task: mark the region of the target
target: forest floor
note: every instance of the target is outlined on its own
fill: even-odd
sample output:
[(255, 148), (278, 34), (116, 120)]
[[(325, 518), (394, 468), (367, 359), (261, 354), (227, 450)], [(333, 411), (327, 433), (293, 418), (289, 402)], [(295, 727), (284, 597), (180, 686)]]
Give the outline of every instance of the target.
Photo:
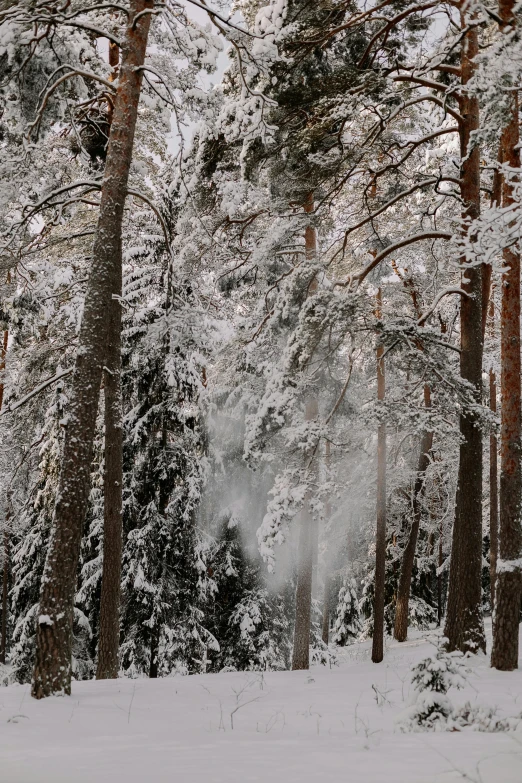
[[(483, 733), (467, 729), (459, 732), (400, 733), (395, 722), (411, 699), (410, 666), (434, 650), (421, 634), (413, 634), (411, 640), (400, 645), (389, 640), (383, 664), (371, 664), (367, 642), (339, 650), (339, 667), (315, 667), (308, 672), (226, 673), (157, 679), (74, 682), (71, 697), (32, 701), (27, 685), (0, 688), (0, 780), (4, 783), (189, 783), (381, 783), (449, 783), (456, 780), (477, 783), (522, 783), (522, 722), (514, 733)], [(497, 707), (500, 716), (518, 716), (522, 711), (522, 670), (505, 674), (490, 669), (486, 656), (474, 656), (466, 689), (448, 693), (454, 705), (470, 702)]]

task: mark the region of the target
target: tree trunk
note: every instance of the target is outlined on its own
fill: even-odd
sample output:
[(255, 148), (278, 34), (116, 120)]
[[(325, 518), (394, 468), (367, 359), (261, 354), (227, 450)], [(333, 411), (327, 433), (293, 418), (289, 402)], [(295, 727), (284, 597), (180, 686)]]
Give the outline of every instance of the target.
[(443, 529), (442, 522), (439, 526), (439, 551), (437, 577), (437, 610), (438, 626), (442, 626), (443, 611), (442, 588), (442, 577), (441, 568), (443, 564)]
[(2, 343), (0, 349), (0, 412), (3, 404), (4, 390), (4, 382), (3, 375), (5, 370), (6, 362), (6, 355), (7, 351), (9, 334), (8, 330), (4, 330)]
[[(6, 663), (7, 640), (8, 591), (10, 558), (9, 553), (9, 535), (8, 526), (10, 515), (8, 506), (5, 514), (4, 543), (3, 577), (2, 582), (2, 619), (0, 649), (0, 663)], [(8, 330), (4, 330), (2, 343), (0, 349), (0, 412), (2, 408), (4, 392), (4, 382), (3, 375), (5, 368), (9, 334)], [(9, 496), (6, 503), (9, 505)]]
[[(408, 627), (409, 603), (412, 576), (421, 515), (421, 496), (424, 484), (425, 474), (429, 464), (429, 453), (432, 447), (433, 439), (433, 432), (424, 431), (421, 440), (421, 446), (413, 494), (412, 515), (412, 522), (408, 539), (403, 555), (399, 580), (395, 613), (394, 636), (397, 641), (402, 642), (406, 640)], [(424, 392), (425, 404), (428, 409), (431, 404), (429, 387), (425, 386)]]
[[(491, 611), (493, 616), (495, 604), (495, 593), (498, 550), (498, 450), (497, 436), (491, 433), (489, 446), (490, 464), (489, 476), (490, 486), (490, 595)], [(490, 408), (494, 413), (497, 409), (497, 393), (496, 376), (493, 370), (490, 369), (489, 377), (490, 391)]]
[(68, 420), (63, 447), (62, 465), (55, 509), (54, 522), (41, 589), (32, 695), (37, 699), (57, 693), (70, 694), (73, 612), (82, 529), (87, 509), (93, 443), (102, 371), (107, 355), (113, 296), (118, 291), (121, 272), (120, 250), (123, 213), (132, 154), (142, 76), (141, 67), (144, 61), (151, 15), (143, 12), (153, 8), (153, 0), (131, 0), (128, 24), (122, 51), (122, 61), (106, 160), (98, 223), (93, 252), (94, 261), (88, 282), (78, 348), (72, 381)]
[[(331, 593), (331, 581), (329, 569), (330, 562), (325, 563), (323, 603), (322, 622), (322, 640), (327, 646), (329, 642), (330, 611)], [(331, 446), (330, 441), (327, 440), (325, 446), (325, 467), (327, 474), (327, 481), (329, 478), (330, 466)], [(328, 499), (326, 503), (325, 514), (326, 523), (329, 521), (331, 514), (331, 505)]]
[[(496, 566), (498, 555), (498, 442), (496, 434), (492, 432), (489, 443), (489, 478), (490, 500), (490, 602), (492, 617), (494, 612), (496, 577)], [(483, 266), (482, 309), (482, 335), (484, 340), (489, 312), (492, 335), (495, 331), (495, 313), (492, 281), (492, 267), (489, 263)], [(491, 207), (501, 204), (502, 196), (502, 177), (499, 168), (494, 171), (491, 199)], [(497, 410), (497, 391), (496, 374), (491, 367), (489, 373), (489, 393), (490, 409), (494, 414)], [(501, 142), (498, 153), (498, 163), (502, 164), (503, 148)]]
[(312, 575), (313, 569), (313, 542), (312, 517), (309, 507), (310, 498), (308, 494), (305, 500), (306, 507), (301, 514), (301, 521), (298, 551), (298, 568), (296, 592), (296, 612), (294, 634), (292, 664), (292, 670), (309, 669), (309, 655), (311, 620)]
[[(452, 545), (445, 635), (448, 639), (448, 650), (474, 651), (485, 650), (485, 640), (481, 607), (482, 530), (482, 435), (477, 423), (477, 416), (471, 411), (464, 411), (460, 417), (461, 442)], [(464, 90), (459, 99), (460, 114), (464, 117), (460, 124), (461, 170), (461, 195), (463, 203), (464, 233), (468, 230), (468, 221), (478, 218), (480, 210), (480, 161), (478, 145), (471, 149), (472, 132), (479, 128), (479, 107), (477, 98), (465, 92), (465, 86), (474, 73), (473, 59), (478, 53), (478, 32), (475, 26), (467, 28), (469, 20), (466, 9), (467, 3), (463, 0), (460, 5), (461, 29), (467, 31), (463, 36), (461, 52), (461, 79)], [(463, 268), (461, 286), (468, 296), (462, 296), (460, 318), (461, 338), (460, 370), (462, 378), (470, 383), (475, 390), (476, 403), (480, 405), (483, 344), (482, 329), (482, 267)]]
[[(121, 385), (121, 306), (119, 301), (113, 300), (111, 307), (111, 334), (108, 347), (107, 368), (104, 374), (105, 416), (104, 512), (103, 566), (99, 631), (98, 659), (96, 678), (101, 679), (117, 678), (119, 666), (120, 583), (121, 579), (122, 535), (122, 455), (123, 439)], [(118, 292), (121, 296), (121, 280)]]
[[(377, 664), (383, 660), (384, 650), (384, 622), (385, 588), (386, 534), (386, 424), (383, 420), (378, 427), (377, 470), (376, 549), (375, 581), (374, 596), (374, 625), (372, 643), (372, 661)], [(378, 401), (385, 401), (385, 375), (384, 346), (379, 339), (376, 352), (377, 364), (377, 395)], [(380, 319), (382, 310), (382, 292), (379, 287), (377, 298), (377, 305), (376, 316)]]
[[(154, 679), (158, 677), (158, 644), (157, 629), (151, 629), (150, 640), (150, 654), (149, 677)], [(205, 659), (206, 657), (206, 651), (205, 653)]]
[(0, 663), (6, 664), (7, 642), (8, 603), (9, 572), (10, 566), (10, 548), (9, 531), (7, 527), (9, 519), (9, 511), (6, 515), (6, 527), (4, 531), (4, 556), (3, 569), (2, 592), (2, 623), (1, 632), (0, 655)]
[[(311, 621), (311, 607), (313, 571), (317, 538), (316, 526), (310, 508), (311, 497), (308, 491), (301, 514), (300, 535), (299, 533), (296, 597), (296, 611), (294, 633), (292, 663), (292, 670), (309, 669), (309, 656)], [(305, 251), (308, 258), (313, 258), (317, 251), (316, 231), (312, 226), (307, 226), (305, 230)], [(313, 421), (318, 415), (318, 402), (316, 397), (310, 397), (305, 403), (305, 421)], [(304, 212), (312, 213), (314, 207), (313, 194), (310, 193), (304, 205)], [(317, 281), (315, 277), (309, 288), (308, 294), (313, 295), (317, 289)]]
[[(111, 306), (111, 322), (104, 380), (105, 426), (104, 483), (104, 525), (103, 560), (97, 670), (96, 679), (112, 679), (118, 677), (119, 661), (120, 587), (121, 577), (122, 533), (123, 437), (121, 387), (121, 337), (122, 317), (120, 301), (113, 299)], [(109, 63), (112, 68), (111, 81), (116, 78), (119, 64), (119, 46), (109, 41)], [(122, 291), (121, 271), (122, 267), (120, 241), (119, 258), (119, 275), (117, 295), (121, 297)], [(112, 124), (112, 107), (109, 116)]]
[(322, 640), (327, 646), (329, 642), (330, 613), (331, 587), (330, 577), (327, 573), (324, 580), (323, 614), (322, 612)]
[[(520, 291), (520, 254), (515, 250), (507, 247), (503, 253), (505, 272), (502, 279), (501, 337), (501, 371), (500, 498), (499, 558), (497, 563), (496, 603), (494, 619), (491, 665), (499, 670), (508, 671), (518, 668), (519, 623), (522, 580), (522, 551), (521, 506), (522, 476), (521, 461), (521, 390)], [(511, 95), (511, 119), (502, 134), (501, 141), (504, 164), (512, 170), (519, 170), (520, 166), (518, 111), (518, 93), (514, 90)], [(504, 23), (507, 27), (513, 20), (514, 0), (499, 0), (499, 12)], [(502, 207), (508, 207), (514, 203), (513, 185), (505, 176), (502, 185)]]

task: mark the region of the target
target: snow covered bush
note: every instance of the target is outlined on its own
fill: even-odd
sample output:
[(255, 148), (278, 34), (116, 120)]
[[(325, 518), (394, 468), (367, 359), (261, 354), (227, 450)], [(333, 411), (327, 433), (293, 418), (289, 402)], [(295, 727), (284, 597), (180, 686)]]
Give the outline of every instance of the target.
[(472, 705), (467, 701), (462, 707), (454, 710), (448, 725), (449, 730), (456, 731), (465, 728), (481, 732), (503, 732), (516, 730), (522, 719), (522, 712), (517, 716), (509, 716), (505, 718), (500, 718), (496, 713), (496, 709), (490, 706), (484, 705)]
[(343, 583), (340, 589), (333, 635), (333, 641), (341, 647), (354, 642), (359, 635), (362, 629), (360, 617), (359, 602), (357, 596), (355, 579), (349, 577)]
[(522, 719), (522, 713), (515, 716), (501, 717), (497, 715), (497, 709), (491, 706), (478, 704), (473, 705), (468, 701), (462, 706), (455, 709), (446, 693), (453, 687), (459, 689), (463, 688), (470, 670), (466, 665), (460, 652), (447, 653), (440, 647), (434, 656), (423, 659), (412, 669), (412, 681), (415, 691), (415, 699), (412, 705), (400, 715), (397, 722), (400, 730), (404, 732), (421, 731), (460, 731), (466, 729), (482, 732), (499, 732), (516, 730)]
[(464, 663), (460, 652), (448, 653), (439, 647), (434, 655), (421, 660), (412, 670), (412, 682), (415, 692), (415, 702), (398, 718), (398, 725), (402, 731), (430, 731), (445, 730), (447, 722), (453, 711), (453, 706), (446, 693), (451, 687), (462, 688), (466, 681), (466, 676), (469, 671)]

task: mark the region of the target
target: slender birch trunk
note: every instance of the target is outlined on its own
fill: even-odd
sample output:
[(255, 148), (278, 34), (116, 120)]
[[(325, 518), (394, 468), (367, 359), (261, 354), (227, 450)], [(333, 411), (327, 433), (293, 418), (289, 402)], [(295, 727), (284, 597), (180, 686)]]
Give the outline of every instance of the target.
[[(377, 466), (376, 552), (374, 599), (374, 625), (372, 643), (372, 661), (377, 664), (383, 660), (384, 652), (384, 622), (385, 588), (386, 534), (386, 424), (383, 420), (378, 427)], [(376, 351), (377, 367), (377, 395), (378, 401), (385, 401), (385, 373), (384, 346), (379, 338)], [(380, 287), (377, 294), (377, 302), (376, 315), (379, 319), (382, 314), (382, 292)]]
[[(307, 493), (303, 509), (300, 516), (300, 529), (299, 534), (296, 597), (296, 611), (293, 646), (292, 663), (292, 670), (309, 669), (309, 656), (311, 621), (311, 609), (313, 574), (317, 536), (316, 526), (310, 508), (311, 493)], [(307, 257), (311, 259), (315, 257), (317, 250), (317, 241), (315, 229), (311, 226), (307, 226), (305, 230), (305, 250)], [(318, 416), (318, 399), (312, 395), (305, 403), (305, 421), (313, 421)], [(304, 205), (305, 212), (311, 213), (314, 207), (313, 194), (310, 193)], [(313, 295), (317, 289), (317, 282), (315, 278), (310, 285), (308, 294)]]
[(145, 55), (153, 0), (130, 0), (129, 19), (122, 50), (122, 60), (106, 159), (98, 223), (93, 252), (94, 261), (88, 282), (78, 348), (72, 381), (68, 420), (63, 447), (62, 465), (55, 509), (54, 522), (41, 589), (39, 614), (37, 624), (36, 658), (31, 695), (38, 699), (57, 693), (70, 694), (73, 614), (82, 529), (87, 509), (92, 452), (102, 370), (107, 359), (113, 295), (118, 292), (121, 273), (120, 249), (123, 213), (132, 154)]
[[(481, 604), (482, 540), (482, 436), (475, 413), (467, 411), (460, 415), (461, 442), (453, 535), (445, 632), (450, 650), (472, 651), (485, 650), (485, 640)], [(478, 218), (480, 211), (480, 159), (478, 146), (472, 147), (472, 135), (479, 127), (479, 106), (476, 98), (466, 92), (466, 86), (475, 71), (474, 59), (478, 53), (478, 34), (476, 26), (470, 26), (466, 0), (460, 2), (461, 27), (463, 34), (460, 63), (462, 91), (459, 100), (460, 115), (464, 118), (460, 123), (461, 173), (461, 195), (463, 203), (464, 232), (468, 232), (468, 222)], [(462, 378), (470, 383), (475, 390), (476, 403), (480, 405), (483, 345), (482, 326), (482, 267), (463, 268), (461, 286), (467, 295), (461, 298), (461, 339), (460, 370)]]
[[(518, 668), (519, 626), (522, 581), (522, 548), (521, 503), (522, 498), (521, 409), (520, 270), (520, 253), (516, 250), (507, 247), (503, 253), (505, 271), (502, 278), (501, 335), (501, 392), (500, 475), (499, 557), (497, 561), (496, 603), (494, 619), (491, 665), (499, 670), (508, 671)], [(502, 134), (501, 140), (503, 161), (512, 170), (519, 170), (521, 162), (519, 143), (520, 139), (518, 113), (519, 109), (518, 94), (515, 89), (511, 95), (511, 117)], [(499, 13), (506, 27), (514, 21), (514, 0), (499, 0)], [(514, 202), (513, 183), (504, 175), (502, 186), (502, 207), (510, 207)]]

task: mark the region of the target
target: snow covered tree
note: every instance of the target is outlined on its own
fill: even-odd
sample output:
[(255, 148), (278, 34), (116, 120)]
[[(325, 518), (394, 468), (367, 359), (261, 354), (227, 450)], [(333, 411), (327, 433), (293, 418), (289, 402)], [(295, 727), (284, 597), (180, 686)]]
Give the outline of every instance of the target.
[(333, 635), (333, 642), (341, 646), (344, 646), (351, 643), (357, 639), (362, 629), (362, 625), (360, 619), (359, 602), (356, 589), (356, 583), (353, 577), (344, 580), (339, 593)]

